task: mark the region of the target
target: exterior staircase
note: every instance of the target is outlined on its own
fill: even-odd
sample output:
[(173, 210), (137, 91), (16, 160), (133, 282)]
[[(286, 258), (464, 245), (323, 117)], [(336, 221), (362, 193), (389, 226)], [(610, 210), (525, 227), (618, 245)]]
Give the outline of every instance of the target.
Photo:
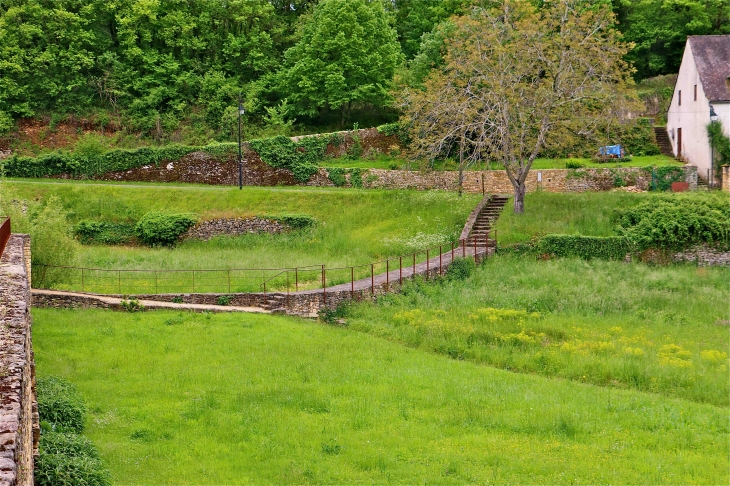
[(671, 157), (674, 157), (674, 155), (671, 143), (665, 127), (654, 127), (654, 131), (657, 144), (660, 149), (661, 154)]
[(476, 243), (477, 247), (482, 247), (486, 246), (495, 247), (494, 235), (492, 229), (494, 223), (504, 208), (509, 198), (501, 195), (494, 195), (478, 214), (469, 234), (470, 239), (476, 238)]

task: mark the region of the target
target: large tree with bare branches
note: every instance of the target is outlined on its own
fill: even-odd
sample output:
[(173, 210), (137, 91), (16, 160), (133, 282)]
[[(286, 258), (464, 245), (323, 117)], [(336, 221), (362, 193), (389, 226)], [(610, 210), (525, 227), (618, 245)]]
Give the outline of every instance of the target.
[(496, 159), (502, 163), (514, 188), (514, 209), (517, 214), (524, 212), (525, 181), (535, 159), (543, 148), (565, 144), (579, 136), (590, 136), (610, 121), (618, 118), (628, 97), (631, 69), (621, 60), (629, 46), (621, 42), (620, 35), (614, 28), (614, 16), (607, 6), (581, 0), (555, 0), (537, 8), (527, 0), (503, 0), (498, 7), (491, 9), (475, 9), (468, 15), (452, 19), (456, 29), (447, 41), (444, 63), (427, 77), (423, 88), (404, 89), (400, 98), (404, 113), (403, 121), (410, 125), (415, 155), (423, 157), (458, 155), (460, 172), (473, 162)]

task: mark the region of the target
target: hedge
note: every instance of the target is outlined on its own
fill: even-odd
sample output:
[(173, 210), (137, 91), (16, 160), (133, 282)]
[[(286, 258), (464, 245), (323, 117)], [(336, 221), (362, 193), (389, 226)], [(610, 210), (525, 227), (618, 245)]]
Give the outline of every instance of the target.
[(585, 259), (591, 259), (596, 258), (610, 260), (620, 260), (624, 259), (626, 254), (632, 251), (632, 244), (627, 238), (620, 236), (599, 237), (591, 236), (569, 235), (544, 235), (537, 244), (538, 253), (553, 255), (557, 257), (579, 257)]

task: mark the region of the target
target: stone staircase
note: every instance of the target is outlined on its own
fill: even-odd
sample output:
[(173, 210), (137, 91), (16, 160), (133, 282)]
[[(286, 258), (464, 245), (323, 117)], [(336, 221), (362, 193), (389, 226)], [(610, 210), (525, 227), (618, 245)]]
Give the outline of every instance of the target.
[(654, 127), (654, 131), (657, 144), (659, 146), (661, 154), (671, 157), (674, 157), (674, 155), (671, 143), (665, 127)]
[(287, 314), (287, 296), (282, 294), (273, 293), (266, 295), (267, 299), (264, 309), (268, 310), (273, 314)]
[[(494, 195), (479, 213), (469, 233), (469, 239), (476, 237), (477, 243), (477, 247), (484, 247), (486, 245), (492, 247), (495, 245), (494, 235), (492, 228), (494, 223), (504, 208), (509, 198), (501, 195)], [(487, 244), (487, 237), (489, 239)]]

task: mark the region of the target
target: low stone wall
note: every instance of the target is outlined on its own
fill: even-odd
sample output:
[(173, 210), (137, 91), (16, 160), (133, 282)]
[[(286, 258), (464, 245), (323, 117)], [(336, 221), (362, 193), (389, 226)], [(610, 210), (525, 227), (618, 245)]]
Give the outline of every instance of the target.
[(722, 185), (721, 187), (723, 191), (727, 191), (730, 192), (730, 166), (726, 165), (722, 167)]
[(24, 249), (28, 236), (14, 234), (10, 238), (0, 261), (0, 295), (2, 299), (2, 323), (0, 333), (0, 485), (33, 485), (34, 456), (38, 455), (38, 442), (40, 433), (35, 388), (35, 372), (31, 333), (30, 298), (30, 288)]
[(203, 221), (197, 224), (182, 235), (182, 239), (197, 239), (208, 240), (216, 236), (227, 235), (234, 236), (253, 233), (261, 233), (278, 234), (292, 229), (287, 225), (278, 221), (253, 217), (254, 218), (225, 218)]
[[(621, 168), (551, 169), (530, 171), (526, 180), (527, 191), (568, 192), (605, 191), (618, 187), (629, 187), (642, 191), (648, 190), (651, 183), (651, 174), (640, 168), (627, 167)], [(458, 171), (412, 171), (373, 169), (368, 169), (361, 172), (364, 188), (379, 189), (402, 189), (458, 191)], [(492, 170), (488, 171), (464, 171), (463, 190), (469, 193), (484, 193), (509, 194), (513, 192), (512, 184), (504, 170)], [(328, 178), (327, 170), (323, 168), (306, 183), (311, 186), (335, 186)], [(690, 185), (690, 190), (696, 189), (697, 179), (695, 167), (685, 166), (685, 179)], [(347, 186), (351, 186), (350, 181), (351, 174), (346, 174)]]
[(673, 253), (672, 260), (676, 262), (695, 262), (700, 266), (726, 266), (730, 265), (730, 251), (722, 251), (705, 244), (699, 245), (682, 252)]

